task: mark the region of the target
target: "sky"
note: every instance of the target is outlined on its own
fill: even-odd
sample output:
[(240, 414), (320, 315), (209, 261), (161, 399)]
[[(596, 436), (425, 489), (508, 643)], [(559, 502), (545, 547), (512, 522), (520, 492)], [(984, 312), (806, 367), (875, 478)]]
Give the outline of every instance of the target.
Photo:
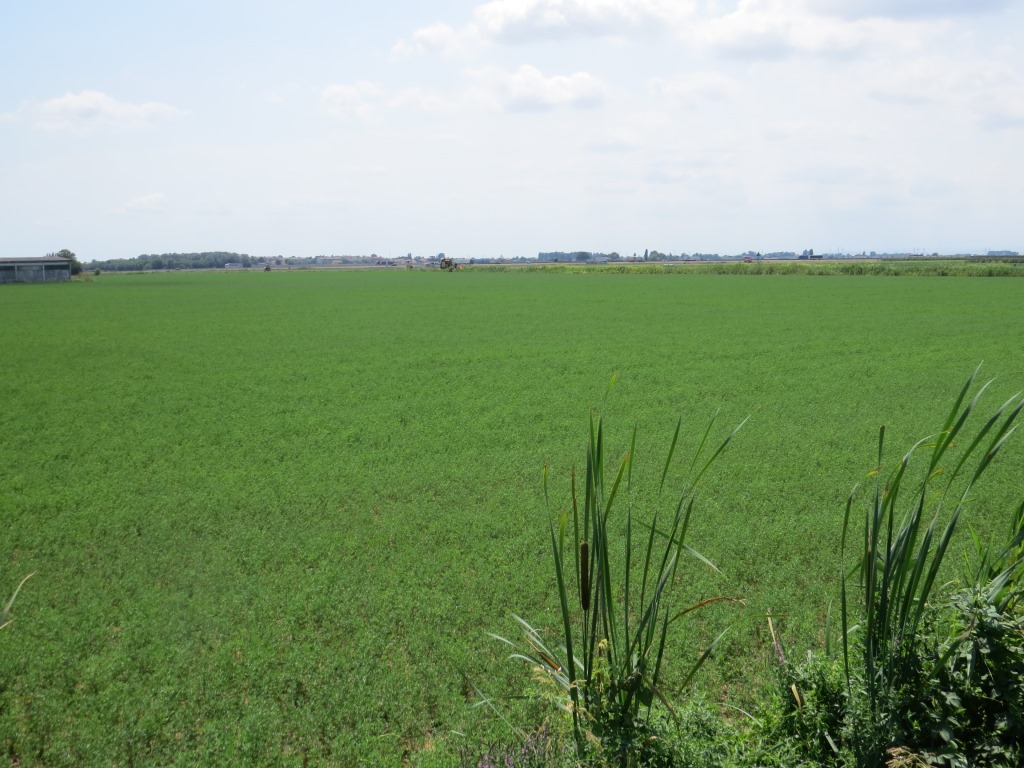
[(512, 0), (462, 1), (178, 0), (168, 3), (37, 0), (0, 6), (0, 257), (40, 256), (68, 247), (83, 261), (162, 253), (224, 250), (259, 256), (448, 254), (459, 258), (535, 256), (540, 251), (723, 253), (758, 251), (976, 253), (997, 249), (1024, 250), (1024, 0)]

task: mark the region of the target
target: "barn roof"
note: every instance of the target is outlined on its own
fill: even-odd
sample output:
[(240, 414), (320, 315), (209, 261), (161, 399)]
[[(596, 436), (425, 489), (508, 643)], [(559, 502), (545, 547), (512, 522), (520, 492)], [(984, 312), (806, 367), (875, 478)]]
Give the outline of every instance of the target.
[(18, 264), (30, 265), (35, 264), (52, 264), (69, 265), (71, 261), (62, 257), (36, 257), (6, 258), (0, 257), (0, 263), (5, 265)]

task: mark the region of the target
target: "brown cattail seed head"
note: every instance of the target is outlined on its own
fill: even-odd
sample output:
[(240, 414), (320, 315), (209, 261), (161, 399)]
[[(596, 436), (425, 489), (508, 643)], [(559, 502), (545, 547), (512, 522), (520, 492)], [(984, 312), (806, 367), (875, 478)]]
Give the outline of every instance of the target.
[(590, 606), (590, 590), (589, 567), (589, 548), (587, 540), (582, 540), (580, 547), (580, 556), (581, 578), (580, 582), (581, 592), (581, 604), (584, 612), (588, 611)]

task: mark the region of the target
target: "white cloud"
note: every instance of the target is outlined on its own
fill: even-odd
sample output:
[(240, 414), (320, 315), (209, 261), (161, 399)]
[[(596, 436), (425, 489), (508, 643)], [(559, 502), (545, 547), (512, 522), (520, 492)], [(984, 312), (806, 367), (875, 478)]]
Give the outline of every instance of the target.
[(120, 214), (143, 213), (150, 213), (162, 211), (165, 200), (165, 196), (160, 192), (147, 194), (131, 199), (123, 205), (114, 209), (114, 213)]
[(491, 68), (468, 72), (472, 84), (449, 97), (423, 88), (408, 88), (393, 92), (386, 91), (377, 84), (364, 81), (353, 84), (336, 84), (326, 87), (321, 93), (321, 105), (328, 114), (340, 119), (353, 119), (364, 122), (382, 120), (390, 112), (403, 109), (440, 113), (482, 106), (509, 112), (547, 111), (559, 108), (587, 109), (600, 106), (606, 98), (607, 88), (598, 78), (586, 72), (547, 76), (534, 66), (524, 65), (514, 72)]
[(393, 49), (396, 54), (431, 53), (449, 54), (473, 51), (486, 42), (517, 44), (577, 37), (653, 38), (664, 34), (716, 52), (758, 58), (775, 58), (793, 53), (848, 56), (868, 48), (920, 49), (950, 16), (1007, 7), (1009, 0), (977, 0), (977, 6), (958, 0), (740, 0), (726, 12), (713, 2), (699, 4), (694, 0), (491, 0), (475, 7), (471, 21), (459, 28), (441, 22), (417, 29), (409, 39), (400, 41)]
[(832, 120), (816, 118), (803, 118), (786, 117), (767, 122), (760, 130), (768, 140), (788, 144), (795, 147), (799, 147), (806, 152), (812, 143), (827, 137), (830, 145), (841, 144), (848, 147), (850, 143), (870, 141), (878, 138), (879, 129), (873, 126), (866, 127), (843, 120)]
[(410, 40), (400, 40), (392, 50), (399, 56), (435, 52), (447, 55), (474, 49), (489, 41), (520, 44), (544, 40), (577, 37), (623, 37), (658, 34), (676, 27), (693, 15), (696, 5), (695, 0), (491, 0), (475, 8), (472, 20), (459, 29), (444, 23), (436, 23), (416, 30)]
[(455, 30), (447, 24), (435, 24), (417, 31), (414, 35), (414, 42), (428, 49), (444, 52), (456, 46), (458, 36)]
[(998, 107), (981, 116), (980, 121), (983, 127), (990, 130), (1024, 129), (1024, 104), (1018, 100), (1016, 104)]
[(157, 102), (147, 102), (136, 104), (119, 101), (102, 92), (87, 90), (76, 93), (69, 93), (46, 101), (27, 104), (18, 110), (18, 114), (27, 116), (37, 127), (51, 131), (74, 130), (86, 130), (94, 128), (138, 125), (154, 118), (168, 117), (183, 114), (183, 111), (169, 105)]
[(505, 111), (544, 111), (562, 107), (587, 108), (599, 106), (605, 100), (607, 88), (599, 79), (586, 72), (577, 72), (570, 75), (556, 75), (548, 77), (535, 67), (524, 65), (512, 73), (491, 69), (474, 72), (478, 87), (477, 93)]
[(459, 27), (440, 22), (419, 29), (393, 47), (396, 54), (437, 53), (444, 55), (475, 52), (485, 43), (525, 44), (554, 39), (606, 37), (649, 40), (666, 35), (697, 49), (734, 56), (775, 59), (795, 54), (849, 58), (867, 52), (918, 52), (933, 44), (938, 36), (956, 26), (955, 19), (998, 12), (1012, 7), (1012, 0), (738, 0), (724, 3), (694, 0), (490, 0), (476, 6), (470, 21)]
[(613, 136), (588, 142), (585, 146), (590, 151), (598, 154), (613, 155), (634, 153), (642, 148), (636, 141), (626, 137), (615, 137)]
[(1013, 0), (806, 0), (805, 5), (810, 11), (849, 18), (885, 17), (890, 18), (931, 18), (982, 14), (999, 11), (1009, 6)]
[(862, 86), (871, 98), (882, 103), (915, 107), (919, 106), (948, 104), (964, 86), (966, 77), (965, 62), (953, 63), (940, 57), (929, 56), (903, 60), (898, 67), (878, 66), (861, 69), (860, 76)]
[(331, 85), (325, 88), (321, 95), (321, 103), (328, 114), (340, 118), (354, 118), (360, 120), (367, 120), (375, 117), (378, 111), (384, 104), (386, 96), (384, 92), (376, 85), (370, 82), (363, 81), (353, 84), (341, 84)]
[(734, 12), (706, 19), (691, 31), (687, 37), (717, 52), (759, 58), (773, 58), (795, 53), (836, 56), (848, 56), (867, 49), (910, 50), (923, 46), (934, 26), (921, 22), (909, 22), (875, 17), (852, 19), (809, 13), (796, 0), (741, 0)]
[(420, 88), (406, 88), (393, 93), (389, 93), (376, 84), (364, 81), (353, 84), (336, 84), (328, 86), (321, 92), (321, 103), (325, 111), (332, 116), (341, 119), (353, 119), (361, 121), (374, 121), (382, 118), (389, 111), (399, 109), (414, 109), (427, 112), (440, 112), (451, 108), (453, 103), (435, 92)]
[(466, 29), (460, 32), (447, 24), (441, 23), (436, 23), (416, 30), (409, 41), (402, 40), (394, 46), (393, 53), (401, 57), (407, 56), (418, 53), (438, 53), (444, 55), (452, 55), (458, 53), (475, 37), (473, 29)]
[(407, 88), (399, 91), (387, 99), (386, 103), (389, 108), (396, 109), (411, 108), (426, 112), (439, 112), (449, 110), (454, 106), (453, 102), (432, 91), (421, 88)]
[(689, 109), (710, 101), (725, 101), (735, 96), (740, 90), (740, 84), (733, 78), (719, 72), (711, 71), (701, 71), (679, 75), (671, 78), (657, 78), (652, 81), (653, 88), (663, 96)]
[(935, 54), (902, 60), (898, 66), (880, 63), (858, 69), (859, 81), (866, 94), (873, 100), (882, 104), (911, 109), (932, 109), (936, 115), (945, 115), (946, 120), (968, 118), (987, 128), (1008, 128), (1024, 124), (1024, 76), (1014, 62), (1003, 60), (1000, 56), (951, 58)]
[(614, 36), (661, 29), (667, 24), (675, 24), (692, 14), (695, 5), (687, 0), (492, 0), (476, 8), (474, 15), (474, 24), (485, 37), (513, 42), (529, 41), (539, 38), (565, 37), (577, 35), (598, 36)]
[(968, 109), (983, 127), (992, 129), (1024, 128), (1024, 76), (1019, 68), (1011, 66), (1005, 62), (995, 61), (979, 62), (977, 68), (969, 69), (960, 86), (962, 98)]

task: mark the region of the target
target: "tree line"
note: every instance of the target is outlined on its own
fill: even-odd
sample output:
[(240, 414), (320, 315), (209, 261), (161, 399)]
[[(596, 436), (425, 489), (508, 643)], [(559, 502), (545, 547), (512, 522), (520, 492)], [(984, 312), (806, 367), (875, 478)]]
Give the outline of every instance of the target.
[(125, 259), (115, 259), (91, 262), (90, 267), (104, 271), (130, 271), (222, 268), (228, 263), (240, 264), (244, 267), (251, 267), (264, 262), (265, 258), (230, 252), (218, 252), (186, 253), (144, 254), (137, 257)]

